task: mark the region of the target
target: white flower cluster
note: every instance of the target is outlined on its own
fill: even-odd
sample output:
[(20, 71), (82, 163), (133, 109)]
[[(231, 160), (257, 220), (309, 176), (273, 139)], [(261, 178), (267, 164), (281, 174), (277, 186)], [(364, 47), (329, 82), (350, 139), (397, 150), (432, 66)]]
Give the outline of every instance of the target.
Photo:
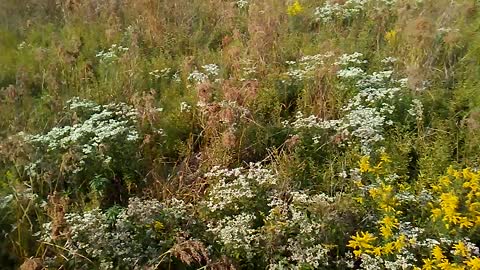
[(227, 100), (229, 101), (223, 100), (218, 103), (218, 105), (222, 108), (227, 109), (231, 109), (233, 110), (241, 116), (239, 117), (244, 117), (250, 114), (250, 110), (249, 109), (245, 107), (240, 105), (235, 101)]
[(179, 71), (176, 71), (172, 76), (173, 81), (178, 83), (182, 81), (180, 80), (182, 80), (180, 76)]
[(22, 50), (26, 48), (31, 48), (32, 46), (32, 45), (27, 43), (26, 41), (22, 41), (19, 45), (18, 43), (17, 49), (20, 50)]
[[(326, 209), (337, 200), (337, 197), (331, 197), (323, 193), (310, 195), (302, 191), (294, 191), (289, 194), (288, 199), (275, 193), (271, 196), (269, 205), (271, 209), (269, 214), (265, 219), (268, 228), (269, 224), (275, 224), (278, 233), (284, 233), (288, 232), (288, 238), (285, 246), (285, 250), (289, 256), (269, 265), (267, 269), (278, 269), (281, 267), (288, 269), (300, 269), (311, 268), (316, 269), (330, 265), (328, 252), (331, 250), (323, 243), (324, 239), (317, 237), (318, 233), (324, 229), (329, 219), (333, 219), (327, 214), (322, 214), (318, 209)], [(261, 238), (270, 236), (260, 235)]]
[(149, 73), (149, 74), (157, 79), (162, 78), (166, 78), (170, 77), (171, 73), (172, 73), (172, 69), (167, 67), (160, 70), (156, 69), (150, 72)]
[(314, 75), (314, 71), (318, 68), (324, 65), (326, 60), (334, 55), (330, 51), (329, 53), (323, 54), (310, 55), (304, 56), (297, 61), (286, 61), (286, 64), (290, 67), (286, 73), (288, 77), (294, 80), (301, 81), (305, 79), (312, 78)]
[(219, 75), (220, 70), (218, 66), (219, 65), (213, 64), (202, 65), (203, 70), (205, 71), (207, 75), (215, 77)]
[(186, 102), (181, 102), (180, 105), (180, 111), (183, 112), (190, 112), (192, 107)]
[[(68, 232), (64, 250), (69, 252), (70, 257), (79, 259), (86, 257), (90, 260), (96, 261), (103, 265), (114, 265), (131, 269), (145, 269), (157, 265), (159, 257), (171, 246), (166, 246), (164, 239), (159, 238), (158, 230), (163, 230), (163, 224), (181, 218), (186, 218), (186, 204), (182, 201), (176, 200), (163, 204), (156, 200), (142, 200), (138, 198), (131, 198), (127, 208), (119, 210), (113, 217), (97, 208), (83, 213), (66, 213), (65, 219)], [(44, 230), (42, 236), (43, 241), (52, 244), (57, 244), (50, 238), (51, 222), (43, 225)]]
[[(287, 194), (276, 190), (276, 177), (270, 170), (262, 168), (259, 164), (251, 164), (250, 168), (221, 169), (217, 167), (213, 168), (206, 176), (218, 180), (211, 188), (206, 206), (209, 211), (214, 213), (221, 210), (221, 215), (214, 215), (208, 222), (208, 231), (214, 234), (216, 239), (228, 253), (248, 259), (252, 258), (256, 254), (268, 252), (268, 269), (291, 269), (318, 268), (330, 265), (330, 248), (324, 243), (325, 239), (317, 235), (319, 231), (325, 230), (326, 223), (335, 221), (335, 213), (328, 210), (337, 202), (338, 197), (332, 197), (322, 193), (310, 195), (303, 191), (294, 191)], [(283, 243), (273, 252), (271, 248), (261, 245), (280, 235)], [(258, 227), (258, 217), (263, 215), (264, 208), (270, 209), (262, 225)]]
[(415, 204), (421, 205), (426, 207), (428, 203), (432, 202), (433, 198), (432, 194), (426, 190), (422, 190), (419, 194), (414, 194), (410, 192), (406, 191), (398, 192), (395, 196), (395, 198), (401, 201), (406, 202), (417, 203)]
[(270, 169), (264, 168), (260, 163), (251, 163), (248, 168), (236, 168), (231, 170), (227, 169), (220, 169), (220, 167), (216, 166), (209, 172), (205, 174), (206, 177), (216, 179), (217, 182), (211, 187), (208, 197), (205, 203), (210, 212), (214, 212), (229, 209), (238, 211), (248, 201), (256, 198), (258, 188), (275, 185), (276, 181), (276, 176)]
[[(183, 220), (190, 216), (190, 211), (193, 207), (193, 205), (189, 203), (186, 203), (182, 200), (174, 198), (169, 199), (171, 200), (166, 201), (165, 205), (164, 210), (163, 212), (168, 216), (173, 218), (176, 220)], [(183, 222), (184, 224), (187, 222)]]
[(351, 19), (361, 14), (367, 10), (367, 4), (373, 3), (377, 3), (379, 5), (385, 5), (389, 7), (395, 4), (397, 0), (347, 0), (342, 4), (338, 3), (338, 1), (327, 1), (322, 7), (317, 7), (314, 13), (317, 20), (326, 23), (331, 22), (337, 20), (342, 20)]
[(236, 6), (241, 9), (248, 7), (249, 3), (249, 1), (247, 0), (236, 0)]
[(412, 100), (411, 108), (408, 111), (409, 114), (415, 118), (417, 122), (421, 122), (423, 119), (423, 105), (421, 101), (417, 99), (416, 99)]
[(254, 215), (245, 213), (241, 213), (232, 217), (228, 216), (214, 224), (208, 224), (208, 231), (214, 234), (217, 239), (231, 252), (237, 252), (245, 256), (247, 259), (251, 259), (255, 254), (254, 249), (255, 245), (255, 241), (257, 238), (257, 230), (252, 228), (256, 219)]
[(453, 32), (459, 32), (459, 29), (457, 28), (451, 29), (453, 28), (447, 27), (441, 27), (437, 29), (437, 32), (441, 34), (443, 34)]
[(250, 260), (255, 254), (255, 248), (258, 247), (259, 231), (254, 227), (256, 218), (251, 212), (255, 212), (255, 204), (258, 204), (261, 200), (259, 195), (274, 186), (276, 182), (276, 176), (270, 169), (264, 168), (260, 163), (252, 164), (247, 168), (222, 169), (216, 166), (204, 175), (215, 182), (209, 191), (207, 200), (204, 203), (210, 213), (216, 213), (222, 210), (221, 215), (216, 215), (218, 219), (214, 218), (207, 221), (208, 232), (213, 233), (216, 239), (229, 253), (239, 255)]
[(284, 127), (291, 127), (297, 130), (304, 129), (334, 129), (338, 126), (342, 124), (342, 120), (332, 120), (326, 121), (314, 115), (312, 115), (305, 117), (302, 112), (298, 111), (295, 116), (295, 121), (291, 122), (287, 120), (283, 121)]
[(207, 82), (209, 78), (207, 77), (209, 76), (197, 70), (194, 70), (194, 71), (190, 73), (187, 79), (196, 83), (197, 84), (205, 82)]
[(289, 257), (289, 261), (294, 262), (293, 264), (295, 265), (294, 269), (303, 269), (304, 265), (314, 269), (318, 269), (322, 266), (324, 267), (329, 266), (329, 261), (328, 261), (330, 249), (326, 248), (324, 244), (318, 244), (310, 246), (305, 246), (302, 242), (297, 239), (290, 238), (288, 241), (289, 243), (287, 249), (293, 254)]
[(365, 75), (365, 73), (363, 70), (363, 69), (356, 67), (348, 67), (348, 68), (340, 70), (337, 74), (337, 76), (342, 78), (347, 79), (352, 78), (352, 79), (361, 77)]
[(83, 170), (87, 159), (92, 158), (98, 158), (108, 163), (112, 157), (108, 155), (108, 151), (105, 151), (107, 146), (113, 143), (135, 142), (139, 140), (139, 135), (136, 128), (137, 116), (137, 111), (127, 104), (121, 103), (113, 103), (105, 105), (98, 105), (91, 101), (81, 99), (76, 97), (68, 101), (67, 109), (75, 113), (77, 117), (85, 116), (84, 120), (72, 125), (67, 125), (60, 127), (55, 127), (45, 134), (31, 135), (25, 135), (25, 140), (35, 146), (41, 156), (26, 167), (27, 173), (31, 176), (37, 175), (37, 170), (41, 170), (39, 166), (47, 155), (56, 153), (73, 152), (78, 155), (73, 173), (77, 173)]
[(329, 0), (322, 6), (316, 8), (314, 15), (316, 16), (317, 20), (321, 21), (325, 23), (330, 22), (336, 19), (349, 19), (359, 14), (363, 11), (368, 0), (347, 0), (344, 4), (334, 3), (332, 4)]
[(392, 64), (398, 61), (398, 59), (394, 57), (387, 57), (383, 59), (380, 61), (384, 64)]
[[(344, 113), (343, 118), (325, 121), (313, 115), (306, 117), (298, 111), (292, 124), (285, 120), (284, 125), (289, 126), (295, 129), (332, 129), (343, 138), (350, 137), (358, 139), (363, 153), (366, 154), (370, 153), (374, 144), (384, 140), (383, 131), (386, 126), (393, 125), (393, 121), (389, 119), (393, 114), (395, 108), (393, 104), (397, 97), (401, 89), (401, 81), (393, 79), (393, 70), (380, 71), (368, 74), (359, 66), (366, 63), (361, 53), (355, 53), (341, 55), (335, 63), (343, 68), (338, 71), (337, 76), (348, 83), (343, 87), (353, 87), (358, 92), (348, 103), (343, 109)], [(314, 143), (320, 142), (319, 136), (313, 136)], [(351, 144), (353, 142), (346, 140), (347, 144)], [(339, 145), (343, 145), (342, 141)]]
[[(109, 231), (109, 222), (108, 217), (97, 208), (82, 214), (71, 213), (65, 214), (65, 221), (69, 226), (70, 234), (70, 238), (66, 245), (72, 253), (78, 253), (82, 251), (94, 258), (108, 257), (103, 253), (110, 251), (114, 246), (109, 247), (113, 238), (108, 231)], [(131, 238), (130, 233), (126, 235), (122, 235), (121, 238)]]
[(103, 50), (97, 53), (96, 57), (100, 59), (101, 62), (111, 62), (117, 60), (120, 56), (122, 54), (128, 51), (129, 49), (128, 47), (124, 47), (120, 45), (114, 44), (112, 44), (110, 48), (107, 50)]
[(240, 80), (240, 81), (244, 81), (248, 79), (254, 79), (253, 77), (255, 76), (257, 72), (257, 68), (255, 64), (252, 60), (246, 59), (248, 60), (243, 61), (242, 64), (242, 77)]
[(360, 67), (354, 65), (360, 65), (365, 64), (368, 62), (362, 59), (364, 54), (357, 52), (350, 54), (345, 54), (341, 55), (335, 63), (335, 64), (344, 68), (337, 72), (337, 76), (344, 79), (357, 79), (365, 75), (365, 71)]
[(344, 54), (339, 57), (335, 63), (336, 65), (343, 66), (350, 66), (353, 64), (366, 64), (367, 62), (366, 60), (362, 59), (364, 56), (363, 54), (358, 52), (355, 52), (351, 54)]
[(141, 224), (150, 224), (154, 222), (156, 217), (164, 210), (164, 205), (158, 201), (154, 199), (150, 200), (143, 200), (137, 197), (134, 197), (129, 199), (128, 207), (123, 214), (127, 217), (131, 217), (136, 223)]
[(220, 73), (220, 69), (218, 65), (214, 64), (207, 64), (202, 66), (202, 68), (203, 72), (196, 69), (192, 72), (190, 73), (188, 77), (188, 81), (194, 82), (196, 84), (203, 83), (211, 80), (216, 82), (219, 80), (218, 77)]
[(397, 0), (380, 0), (380, 3), (388, 6), (392, 6), (396, 4), (397, 2)]

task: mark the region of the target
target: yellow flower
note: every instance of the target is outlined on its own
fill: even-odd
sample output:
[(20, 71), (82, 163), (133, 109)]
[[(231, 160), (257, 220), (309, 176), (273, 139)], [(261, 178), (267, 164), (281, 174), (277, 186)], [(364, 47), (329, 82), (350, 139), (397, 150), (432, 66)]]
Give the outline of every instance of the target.
[(401, 235), (394, 243), (394, 247), (397, 252), (401, 252), (399, 251), (404, 247), (406, 239), (405, 235)]
[(392, 185), (388, 185), (382, 184), (382, 188), (384, 193), (384, 198), (388, 198), (392, 192), (393, 191), (393, 187)]
[(438, 267), (442, 270), (458, 270), (458, 268), (455, 264), (451, 264), (448, 260), (449, 259), (444, 259), (440, 262), (437, 262), (437, 267)]
[(371, 170), (373, 171), (377, 171), (377, 172), (381, 170), (382, 169), (383, 161), (381, 161), (375, 166), (376, 167)]
[(433, 265), (434, 261), (430, 259), (423, 259), (424, 264), (422, 268), (424, 270), (429, 270), (433, 269)]
[(464, 262), (468, 267), (469, 265), (469, 269), (472, 270), (480, 270), (480, 258), (476, 257), (474, 258), (472, 258), (467, 261)]
[(470, 181), (465, 181), (467, 182), (464, 182), (462, 186), (465, 188), (469, 188), (471, 189), (475, 188), (475, 184)]
[(382, 248), (380, 247), (375, 247), (375, 248), (367, 252), (368, 253), (369, 253), (378, 257), (380, 257), (382, 254)]
[(443, 220), (450, 223), (454, 224), (458, 224), (460, 220), (460, 215), (456, 211), (457, 207), (459, 203), (459, 198), (452, 192), (448, 192), (450, 193), (442, 193), (440, 196), (440, 204), (441, 208), (445, 215), (444, 219)]
[(431, 215), (434, 220), (435, 220), (439, 219), (442, 214), (442, 213), (441, 209), (436, 208), (431, 210), (432, 214), (433, 215)]
[(347, 247), (350, 247), (354, 249), (361, 249), (357, 251), (359, 252), (354, 252), (358, 257), (361, 253), (363, 249), (372, 249), (374, 248), (372, 244), (371, 243), (376, 240), (376, 237), (372, 234), (368, 232), (360, 232), (360, 235), (357, 231), (356, 236), (352, 236)]
[(474, 173), (469, 169), (471, 168), (465, 168), (464, 170), (463, 168), (462, 174), (463, 172), (463, 177), (467, 180), (469, 180), (473, 178), (474, 177)]
[(478, 225), (476, 226), (480, 225), (480, 215), (477, 215), (475, 221), (474, 220), (475, 224), (476, 225)]
[(388, 163), (392, 162), (389, 155), (385, 152), (382, 152), (380, 158), (382, 162)]
[(287, 11), (288, 15), (293, 16), (295, 16), (303, 12), (303, 8), (299, 2), (300, 1), (296, 0), (292, 5), (288, 6)]
[(395, 43), (397, 35), (397, 31), (395, 30), (391, 30), (387, 32), (386, 32), (385, 36), (385, 40), (390, 44), (391, 44)]
[(164, 227), (163, 223), (159, 221), (155, 221), (154, 224), (154, 226), (153, 226), (155, 230), (155, 231), (160, 232)]
[(454, 246), (455, 251), (454, 254), (459, 256), (466, 257), (469, 255), (469, 252), (463, 241), (459, 241), (457, 245), (456, 243)]
[(459, 265), (455, 263), (453, 264), (451, 264), (449, 270), (465, 270), (465, 267), (463, 265)]
[(358, 187), (363, 187), (364, 186), (362, 182), (360, 181), (362, 180), (354, 180), (355, 185)]
[(451, 181), (449, 177), (447, 176), (442, 176), (444, 177), (441, 177), (439, 182), (441, 183), (439, 184), (445, 187), (449, 187), (451, 185)]
[(363, 172), (368, 172), (372, 171), (372, 168), (370, 167), (369, 156), (363, 156), (360, 160), (359, 165), (360, 168), (360, 172), (365, 173)]
[(458, 175), (458, 171), (454, 169), (452, 165), (451, 164), (447, 170), (447, 174), (451, 176), (453, 176)]
[(364, 199), (361, 197), (355, 197), (354, 200), (361, 204), (365, 203), (364, 202)]
[(395, 242), (389, 242), (385, 244), (383, 248), (383, 251), (386, 255), (393, 254)]
[(469, 203), (468, 206), (469, 211), (475, 214), (479, 214), (480, 213), (476, 210), (480, 208), (480, 202), (475, 202), (473, 203)]
[(378, 192), (379, 193), (377, 188), (371, 188), (369, 191), (370, 196), (374, 199), (375, 198), (378, 196)]
[(440, 247), (439, 246), (435, 246), (432, 250), (432, 254), (435, 259), (435, 260), (440, 261), (444, 259), (446, 257), (443, 254), (443, 253)]
[(475, 224), (466, 217), (460, 217), (459, 222), (460, 228), (469, 228), (473, 226)]
[(396, 217), (386, 216), (380, 222), (381, 225), (382, 223), (381, 229), (380, 227), (381, 235), (385, 238), (389, 238), (393, 235), (392, 230), (394, 228), (398, 228), (398, 219), (394, 218)]
[(463, 173), (460, 171), (455, 171), (453, 175), (457, 180), (463, 177)]
[(379, 209), (383, 210), (384, 212), (391, 213), (395, 213), (395, 208), (387, 203), (382, 202), (382, 203), (379, 204)]

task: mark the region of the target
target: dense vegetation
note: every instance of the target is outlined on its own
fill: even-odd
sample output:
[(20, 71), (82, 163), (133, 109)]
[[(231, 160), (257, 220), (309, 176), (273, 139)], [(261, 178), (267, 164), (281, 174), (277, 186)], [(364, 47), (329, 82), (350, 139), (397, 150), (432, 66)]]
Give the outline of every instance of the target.
[(0, 269), (285, 269), (480, 269), (480, 3), (476, 0), (103, 0), (0, 0)]

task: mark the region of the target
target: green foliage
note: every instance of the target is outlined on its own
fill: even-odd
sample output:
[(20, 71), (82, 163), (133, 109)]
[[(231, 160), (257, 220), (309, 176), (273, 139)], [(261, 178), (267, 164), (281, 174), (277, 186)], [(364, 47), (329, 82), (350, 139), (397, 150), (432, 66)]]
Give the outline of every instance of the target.
[[(348, 269), (350, 264), (368, 269), (381, 261), (396, 263), (393, 253), (382, 257), (370, 248), (403, 243), (401, 232), (386, 238), (385, 211), (379, 196), (393, 191), (419, 197), (431, 192), (430, 205), (407, 199), (391, 207), (412, 214), (394, 216), (401, 222), (408, 222), (426, 230), (421, 239), (445, 237), (456, 243), (440, 243), (437, 249), (421, 247), (411, 252), (417, 261), (408, 257), (410, 267), (423, 265), (457, 244), (476, 245), (477, 225), (462, 229), (452, 238), (442, 220), (431, 221), (431, 209), (442, 209), (442, 193), (463, 197), (461, 186), (434, 186), (449, 166), (470, 167), (463, 178), (450, 169), (447, 176), (470, 183), (480, 164), (480, 97), (479, 93), (480, 51), (478, 0), (415, 0), (283, 1), (273, 0), (185, 0), (167, 1), (145, 0), (106, 1), (2, 0), (0, 4), (0, 267), (16, 269), (25, 261), (36, 258), (46, 267), (73, 269), (127, 269), (149, 267), (153, 269), (240, 268)], [(476, 262), (471, 255), (450, 254), (446, 262), (473, 269)], [(456, 210), (466, 215), (464, 204)]]

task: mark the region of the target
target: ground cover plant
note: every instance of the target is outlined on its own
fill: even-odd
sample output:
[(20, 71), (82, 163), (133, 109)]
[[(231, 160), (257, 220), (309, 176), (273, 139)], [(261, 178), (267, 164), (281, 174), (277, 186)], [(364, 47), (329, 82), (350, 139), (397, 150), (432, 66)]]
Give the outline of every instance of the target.
[(480, 269), (480, 34), (480, 2), (474, 0), (149, 0), (1, 0), (0, 5), (0, 269), (443, 269)]

